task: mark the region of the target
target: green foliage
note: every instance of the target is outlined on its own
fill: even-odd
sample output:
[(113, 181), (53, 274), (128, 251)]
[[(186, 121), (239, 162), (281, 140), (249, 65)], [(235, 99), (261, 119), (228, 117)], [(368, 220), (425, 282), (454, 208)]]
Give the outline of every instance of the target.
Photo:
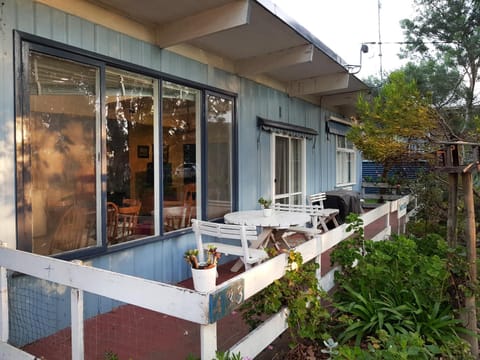
[(282, 307), (286, 306), (289, 311), (287, 322), (293, 340), (304, 339), (317, 340), (323, 338), (329, 316), (329, 312), (324, 308), (321, 302), (326, 297), (326, 293), (320, 289), (316, 275), (318, 264), (314, 262), (310, 262), (303, 264), (303, 260), (301, 254), (297, 252), (291, 251), (288, 255), (288, 268), (284, 277), (277, 280), (262, 291), (252, 297), (241, 306), (242, 316), (251, 328), (255, 328), (262, 322), (266, 315), (271, 315), (278, 312)]
[(355, 338), (355, 345), (359, 346), (363, 339), (368, 335), (375, 334), (377, 331), (385, 329), (392, 335), (396, 333), (406, 333), (414, 326), (409, 319), (411, 309), (406, 305), (398, 302), (391, 294), (384, 292), (380, 292), (378, 298), (369, 291), (364, 294), (355, 291), (347, 286), (342, 287), (346, 292), (344, 301), (336, 303), (336, 308), (340, 310), (344, 315), (339, 319), (340, 323), (344, 323), (348, 326), (342, 332), (339, 339), (342, 342), (346, 342), (352, 338)]
[(363, 220), (359, 214), (351, 213), (346, 218), (347, 227), (345, 231), (353, 231), (354, 233), (350, 238), (341, 242), (330, 255), (330, 260), (332, 265), (335, 264), (342, 266), (342, 271), (344, 276), (348, 276), (352, 268), (361, 258), (366, 252), (364, 235)]
[[(251, 360), (248, 358), (243, 358), (240, 353), (241, 352), (236, 353), (232, 353), (229, 351), (216, 351), (216, 358), (211, 360)], [(186, 360), (200, 360), (199, 358), (195, 356), (190, 354), (187, 358)]]
[(107, 351), (104, 353), (104, 357), (103, 360), (119, 360), (119, 358), (117, 354), (112, 351)]
[(349, 360), (353, 359), (358, 360), (412, 360), (431, 359), (436, 355), (440, 355), (440, 348), (433, 346), (426, 346), (419, 334), (410, 332), (405, 333), (389, 334), (386, 331), (380, 330), (377, 338), (373, 337), (369, 338), (366, 349), (358, 347), (354, 347), (347, 345), (343, 345), (338, 348), (338, 354), (332, 358), (338, 360), (342, 359)]
[(272, 200), (267, 200), (262, 197), (261, 196), (258, 200), (258, 202), (263, 208), (268, 209), (270, 206), (272, 202)]
[[(455, 319), (452, 307), (458, 297), (463, 298), (464, 294), (456, 285), (467, 283), (467, 268), (464, 255), (453, 249), (449, 249), (443, 239), (437, 235), (431, 235), (423, 239), (394, 236), (391, 241), (383, 241), (379, 242), (365, 241), (366, 254), (357, 258), (357, 266), (349, 268), (347, 273), (337, 273), (336, 277), (339, 287), (334, 296), (337, 312), (335, 319), (338, 325), (339, 341), (347, 343), (354, 339), (356, 345), (363, 344), (372, 336), (383, 331), (391, 337), (401, 334), (415, 333), (421, 337), (425, 348), (436, 349), (444, 356), (454, 358), (464, 351), (465, 345), (459, 336), (459, 332), (465, 332), (458, 319)], [(377, 355), (366, 352), (354, 358), (378, 359)], [(348, 258), (351, 248), (334, 250), (347, 253), (338, 257)], [(410, 359), (406, 351), (399, 359)], [(357, 351), (343, 348), (338, 353)]]
[[(408, 159), (416, 159), (420, 155), (424, 157), (429, 151), (427, 137), (437, 126), (437, 117), (430, 104), (429, 99), (423, 98), (414, 81), (407, 81), (403, 72), (398, 71), (390, 74), (389, 78), (379, 91), (378, 95), (371, 100), (361, 96), (357, 103), (357, 111), (359, 115), (360, 123), (352, 127), (347, 136), (361, 152), (365, 159), (375, 161), (383, 165), (384, 172), (383, 177), (387, 174), (393, 164), (404, 162)], [(411, 151), (414, 147), (417, 151)], [(415, 147), (410, 146), (415, 143)]]
[[(453, 0), (415, 0), (415, 18), (402, 20), (401, 25), (406, 36), (406, 51), (434, 61), (442, 59), (452, 68), (459, 69), (466, 84), (462, 101), (453, 99), (450, 105), (458, 109), (460, 103), (463, 107), (463, 127), (459, 130), (472, 129), (472, 118), (479, 67), (480, 53), (480, 3), (476, 0), (467, 0), (463, 1)], [(457, 87), (461, 87), (462, 83), (458, 82)]]
[(242, 356), (241, 356), (240, 352), (236, 353), (237, 354), (230, 353), (230, 351), (223, 352), (221, 351), (217, 351), (215, 360), (243, 360)]

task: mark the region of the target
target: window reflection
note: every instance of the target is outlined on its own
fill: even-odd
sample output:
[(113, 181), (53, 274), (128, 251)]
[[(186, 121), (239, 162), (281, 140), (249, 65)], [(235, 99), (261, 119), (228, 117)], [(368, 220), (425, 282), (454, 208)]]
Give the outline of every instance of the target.
[(41, 254), (53, 254), (97, 245), (96, 226), (96, 194), (95, 190), (96, 164), (95, 158), (96, 150), (95, 130), (98, 118), (96, 103), (98, 84), (98, 68), (31, 52), (29, 56), (29, 107), (30, 111), (23, 128), (24, 199), (25, 203), (25, 224), (31, 224), (31, 228), (26, 231), (32, 235), (32, 251)]
[(207, 131), (208, 182), (207, 185), (208, 189), (207, 196), (207, 215), (208, 219), (220, 218), (232, 210), (231, 192), (232, 192), (231, 173), (232, 143), (233, 101), (222, 97), (212, 95), (208, 95), (207, 100), (207, 110), (208, 114)]
[(200, 91), (192, 88), (164, 81), (162, 92), (162, 104), (163, 116), (162, 120), (163, 142), (163, 185), (164, 189), (163, 222), (165, 232), (173, 231), (191, 226), (191, 219), (198, 217), (199, 202), (197, 196), (197, 186), (199, 182), (200, 151), (197, 151), (197, 140), (200, 135), (199, 131), (200, 107)]
[(107, 239), (109, 244), (115, 244), (144, 237), (155, 233), (154, 228), (154, 161), (153, 157), (154, 141), (154, 117), (155, 113), (154, 88), (156, 81), (148, 77), (112, 68), (107, 68), (106, 73), (106, 111), (107, 127), (106, 131), (107, 157)]

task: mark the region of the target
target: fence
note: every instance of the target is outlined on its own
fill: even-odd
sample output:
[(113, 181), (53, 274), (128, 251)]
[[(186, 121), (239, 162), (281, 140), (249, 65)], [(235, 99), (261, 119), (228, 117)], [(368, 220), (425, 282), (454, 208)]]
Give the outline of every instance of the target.
[[(185, 288), (87, 266), (78, 261), (69, 262), (53, 258), (0, 247), (0, 359), (36, 359), (33, 355), (28, 354), (8, 344), (9, 336), (9, 309), (7, 277), (7, 270), (25, 274), (70, 288), (71, 316), (71, 351), (73, 360), (84, 360), (84, 292), (88, 292), (178, 318), (200, 324), (200, 336), (201, 360), (214, 359), (217, 348), (217, 322), (231, 312), (243, 302), (286, 274), (287, 254), (282, 254), (265, 262), (218, 285), (214, 291), (207, 293), (201, 293)], [(229, 349), (233, 353), (241, 352), (242, 356), (252, 358), (257, 355), (287, 329), (286, 321), (287, 313), (285, 309), (270, 318)], [(321, 255), (351, 235), (344, 224), (295, 247), (300, 252), (305, 262), (313, 260), (321, 264)], [(395, 212), (403, 216), (408, 200), (407, 196), (396, 201), (388, 202), (377, 208), (361, 215), (365, 227), (376, 222), (380, 230), (372, 239), (378, 240), (387, 238), (391, 234), (390, 215)], [(333, 287), (333, 270), (319, 279), (321, 286), (328, 291)]]

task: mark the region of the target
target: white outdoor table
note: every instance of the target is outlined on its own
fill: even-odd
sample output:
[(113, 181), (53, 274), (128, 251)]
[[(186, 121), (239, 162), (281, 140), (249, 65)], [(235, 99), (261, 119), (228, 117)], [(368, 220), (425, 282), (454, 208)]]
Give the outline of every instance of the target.
[[(310, 221), (310, 217), (308, 214), (299, 212), (273, 211), (272, 216), (264, 216), (263, 210), (250, 210), (246, 211), (240, 211), (229, 213), (224, 215), (224, 219), (225, 223), (241, 225), (246, 225), (262, 227), (262, 235), (260, 233), (258, 242), (250, 244), (252, 248), (258, 248), (262, 246), (266, 247), (271, 238), (274, 242), (275, 240), (273, 234), (274, 229), (285, 229), (295, 225), (303, 225)], [(238, 271), (243, 264), (241, 261), (237, 261), (231, 269), (231, 271)]]

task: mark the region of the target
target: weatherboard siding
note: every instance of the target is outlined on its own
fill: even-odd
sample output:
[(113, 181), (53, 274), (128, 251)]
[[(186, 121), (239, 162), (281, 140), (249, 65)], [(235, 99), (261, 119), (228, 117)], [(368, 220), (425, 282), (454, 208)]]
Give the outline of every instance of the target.
[[(11, 247), (16, 247), (16, 229), (15, 170), (15, 140), (14, 55), (13, 30), (29, 33), (133, 64), (226, 91), (237, 95), (238, 169), (239, 209), (257, 208), (257, 197), (269, 194), (271, 186), (271, 135), (258, 129), (257, 116), (311, 128), (319, 132), (316, 140), (306, 140), (307, 194), (335, 188), (335, 137), (325, 133), (325, 119), (330, 115), (311, 103), (290, 97), (285, 93), (224, 71), (165, 50), (96, 24), (29, 0), (7, 0), (0, 5), (0, 116), (0, 189), (0, 224), (4, 241)], [(183, 252), (195, 244), (192, 233), (186, 233), (117, 252), (102, 255), (85, 261), (93, 266), (162, 282), (175, 283), (191, 276), (187, 265), (182, 259)], [(45, 336), (69, 324), (69, 292), (62, 288), (51, 288), (44, 283), (26, 276), (20, 276), (12, 279), (10, 285), (18, 290), (10, 293), (11, 301), (29, 288), (36, 290), (36, 302), (46, 305), (38, 311), (49, 313), (48, 322), (36, 333), (23, 333), (16, 328), (11, 330), (12, 343), (20, 345), (33, 341), (32, 337)], [(87, 318), (112, 309), (119, 304), (112, 300), (85, 294), (85, 313)], [(14, 317), (23, 310), (13, 308), (10, 315)], [(37, 321), (32, 318), (32, 325)]]

